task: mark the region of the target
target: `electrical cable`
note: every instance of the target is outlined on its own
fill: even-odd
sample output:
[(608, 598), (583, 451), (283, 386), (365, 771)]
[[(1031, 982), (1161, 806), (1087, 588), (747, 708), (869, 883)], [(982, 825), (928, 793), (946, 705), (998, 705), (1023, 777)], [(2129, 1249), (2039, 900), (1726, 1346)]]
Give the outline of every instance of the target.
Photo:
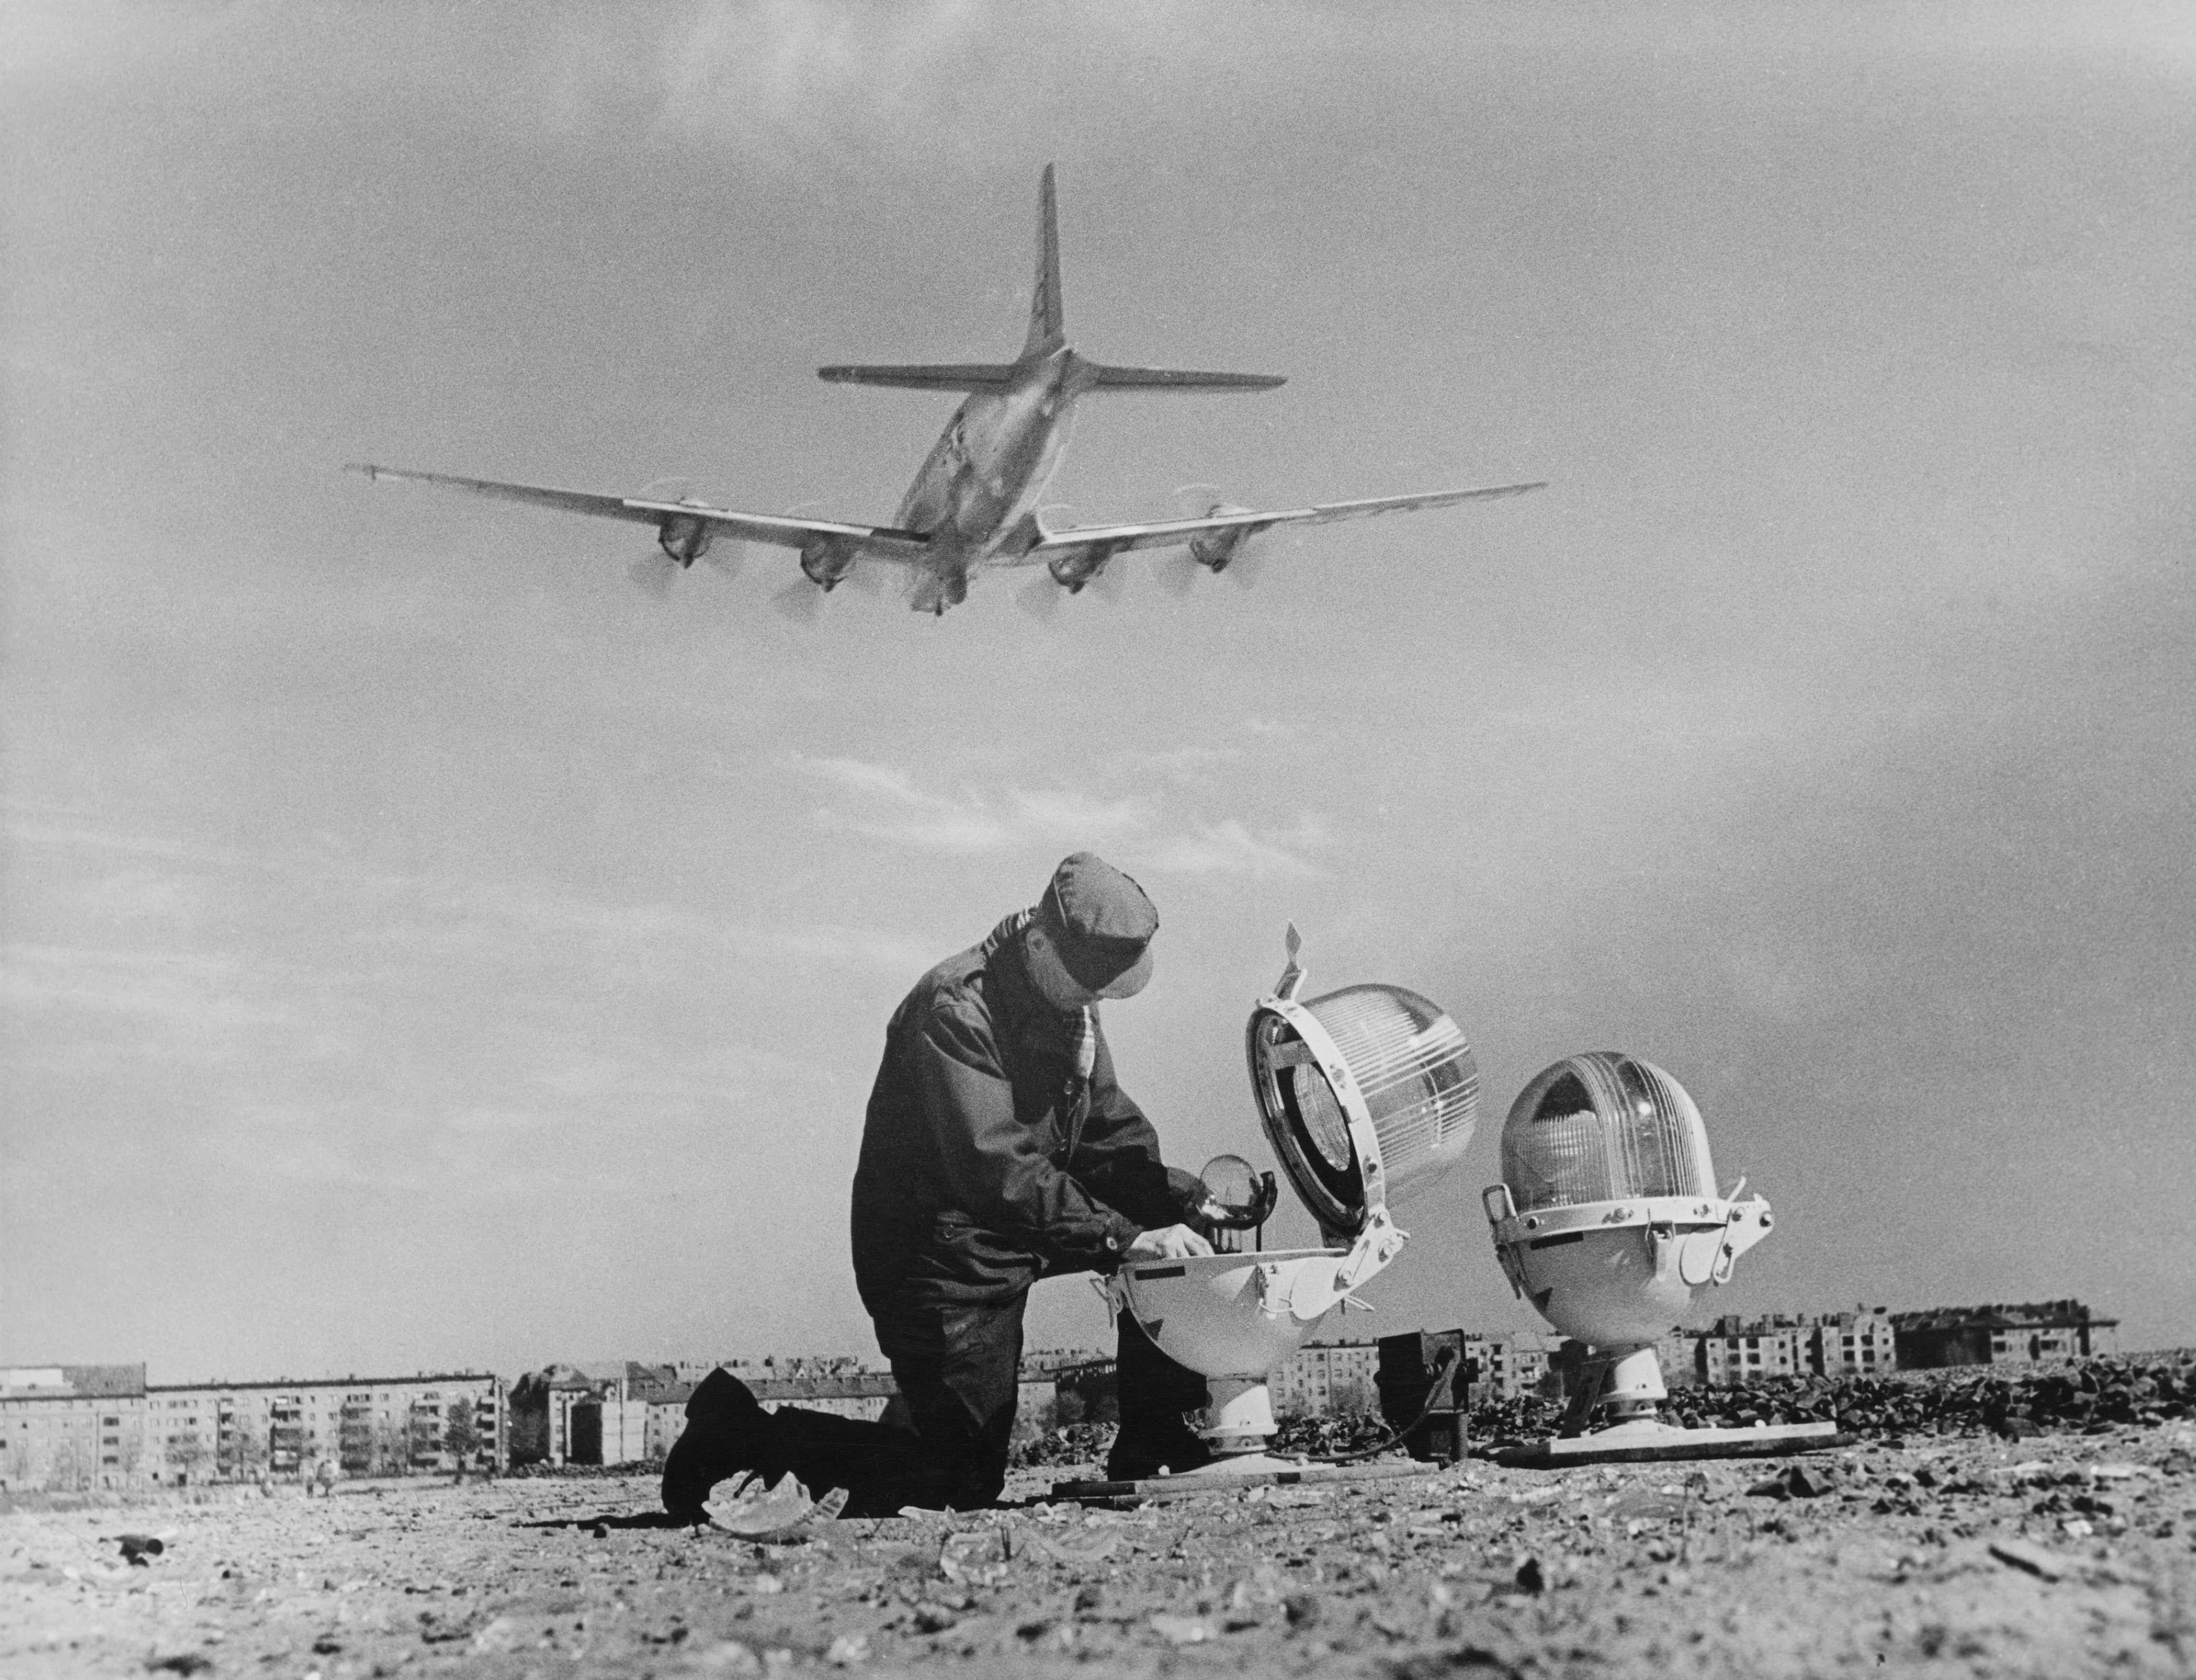
[(1431, 1415), (1443, 1392), (1442, 1377), (1457, 1365), (1460, 1356), (1453, 1346), (1443, 1348), (1430, 1377), (1427, 1398), (1416, 1417), (1371, 1446), (1340, 1454), (1304, 1455), (1306, 1463), (1338, 1465), (1371, 1458), (1401, 1444)]

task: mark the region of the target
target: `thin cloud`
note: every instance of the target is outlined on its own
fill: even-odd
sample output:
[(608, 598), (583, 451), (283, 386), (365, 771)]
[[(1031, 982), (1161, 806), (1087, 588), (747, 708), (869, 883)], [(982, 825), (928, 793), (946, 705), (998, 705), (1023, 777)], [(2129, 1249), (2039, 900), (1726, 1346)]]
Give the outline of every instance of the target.
[(1187, 745), (1170, 749), (1118, 753), (1110, 760), (1113, 767), (1128, 774), (1161, 779), (1188, 789), (1211, 787), (1222, 767), (1240, 762), (1245, 755), (1239, 748), (1198, 745)]
[(1188, 833), (1169, 839), (1157, 852), (1154, 867), (1164, 872), (1200, 875), (1228, 875), (1257, 880), (1313, 878), (1323, 873), (1315, 864), (1285, 846), (1254, 834), (1243, 823), (1231, 819), (1215, 823), (1194, 823)]
[(829, 807), (817, 816), (821, 825), (914, 849), (968, 856), (1000, 852), (1037, 843), (1078, 845), (1116, 841), (1146, 832), (1153, 817), (1145, 802), (1131, 799), (1107, 800), (1066, 786), (1008, 790), (990, 797), (971, 788), (954, 796), (932, 793), (917, 786), (909, 775), (894, 768), (848, 759), (812, 759), (795, 754), (790, 762), (798, 771), (855, 796), (862, 807), (852, 813)]
[(799, 959), (836, 967), (856, 965), (886, 976), (911, 977), (924, 972), (939, 960), (938, 942), (902, 934), (829, 925), (782, 934), (778, 942), (784, 953)]
[[(796, 754), (791, 762), (800, 772), (856, 796), (863, 807), (852, 812), (829, 807), (817, 814), (822, 826), (913, 849), (969, 856), (1037, 846), (1124, 846), (1160, 873), (1234, 875), (1255, 880), (1311, 877), (1321, 872), (1307, 855), (1328, 843), (1324, 819), (1305, 812), (1285, 829), (1255, 829), (1241, 818), (1190, 819), (1179, 828), (1164, 821), (1158, 805), (1139, 798), (1109, 799), (1066, 786), (1007, 791), (991, 797), (971, 789), (956, 797), (930, 793), (898, 768), (847, 759), (811, 759)], [(1172, 755), (1178, 765), (1203, 764), (1221, 756), (1216, 749), (1182, 749), (1196, 758)]]

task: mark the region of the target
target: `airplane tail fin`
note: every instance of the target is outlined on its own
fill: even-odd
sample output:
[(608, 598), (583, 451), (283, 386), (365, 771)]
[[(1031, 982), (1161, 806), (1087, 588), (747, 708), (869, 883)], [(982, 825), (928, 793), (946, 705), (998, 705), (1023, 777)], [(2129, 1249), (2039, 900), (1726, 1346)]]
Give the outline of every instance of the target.
[(1060, 287), (1055, 166), (1049, 162), (1042, 174), (1038, 259), (1032, 300), (1029, 332), (1021, 355), (1025, 359), (1049, 354), (1065, 343), (1064, 309)]
[[(1041, 176), (1038, 257), (1032, 299), (1028, 334), (1018, 363), (824, 367), (818, 372), (826, 381), (910, 389), (973, 392), (1003, 391), (1010, 386), (1019, 367), (1060, 349), (1065, 344), (1064, 309), (1060, 281), (1055, 165), (1048, 162)], [(1282, 376), (1112, 366), (1094, 363), (1075, 356), (1073, 385), (1075, 391), (1219, 392), (1271, 389), (1286, 382)]]

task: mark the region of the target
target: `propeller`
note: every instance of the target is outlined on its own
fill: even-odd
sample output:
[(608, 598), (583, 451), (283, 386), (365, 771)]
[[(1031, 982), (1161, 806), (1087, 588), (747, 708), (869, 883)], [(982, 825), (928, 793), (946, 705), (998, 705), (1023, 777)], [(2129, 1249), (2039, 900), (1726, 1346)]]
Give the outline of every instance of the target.
[[(1198, 560), (1187, 545), (1166, 551), (1155, 558), (1155, 568), (1165, 586), (1177, 595), (1186, 595), (1201, 574), (1209, 574), (1211, 569)], [(1179, 486), (1170, 494), (1179, 518), (1189, 519), (1240, 509), (1224, 500), (1221, 486), (1200, 482)], [(1263, 542), (1257, 536), (1245, 539), (1221, 571), (1241, 587), (1252, 586), (1263, 569)]]
[(1034, 570), (1029, 580), (1016, 590), (1014, 598), (1017, 604), (1025, 613), (1041, 622), (1050, 623), (1057, 616), (1060, 598), (1066, 592), (1045, 569), (1040, 568)]
[(658, 600), (668, 599), (675, 580), (681, 569), (678, 563), (659, 548), (653, 551), (636, 557), (627, 568), (628, 578), (642, 592)]
[[(1112, 604), (1122, 599), (1127, 580), (1128, 557), (1117, 554), (1086, 580), (1082, 588)], [(1041, 522), (1049, 529), (1070, 528), (1073, 522), (1074, 504), (1049, 504), (1037, 509)], [(1044, 579), (1055, 595), (1072, 592), (1050, 578), (1048, 572)]]
[[(659, 600), (667, 598), (682, 567), (662, 547), (660, 540), (653, 550), (628, 565), (627, 574), (636, 586)], [(714, 505), (696, 491), (694, 479), (682, 476), (666, 476), (651, 481), (636, 494), (636, 499), (654, 501), (695, 501)], [(698, 557), (729, 580), (739, 575), (748, 544), (717, 537)]]
[[(841, 585), (850, 586), (861, 594), (872, 598), (879, 597), (884, 590), (884, 568), (877, 563), (858, 559), (840, 580)], [(797, 517), (824, 507), (824, 503), (811, 499), (783, 509), (783, 517)]]
[(1086, 590), (1110, 604), (1117, 603), (1121, 600), (1125, 591), (1129, 563), (1128, 555), (1116, 554), (1087, 582)]
[(806, 626), (815, 624), (820, 617), (824, 592), (803, 574), (797, 573), (788, 583), (772, 593), (771, 601), (773, 607), (782, 616), (796, 624)]

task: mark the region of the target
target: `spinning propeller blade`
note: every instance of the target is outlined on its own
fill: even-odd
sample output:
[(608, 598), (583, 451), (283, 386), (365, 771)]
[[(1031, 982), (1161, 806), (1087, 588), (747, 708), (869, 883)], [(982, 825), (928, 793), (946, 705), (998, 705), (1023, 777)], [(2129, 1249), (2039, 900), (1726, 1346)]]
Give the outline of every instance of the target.
[(823, 592), (804, 575), (796, 575), (793, 580), (773, 593), (771, 599), (774, 609), (790, 621), (805, 626), (815, 624), (820, 617)]
[[(1219, 485), (1209, 482), (1193, 482), (1176, 487), (1170, 496), (1180, 518), (1197, 518), (1233, 509)], [(1187, 594), (1201, 574), (1209, 574), (1212, 569), (1198, 560), (1186, 546), (1155, 557), (1155, 566), (1164, 583), (1176, 594)], [(1260, 537), (1246, 539), (1222, 570), (1240, 587), (1253, 584), (1263, 568), (1264, 543)]]
[(1022, 611), (1039, 621), (1049, 623), (1057, 615), (1060, 597), (1066, 592), (1047, 572), (1040, 569), (1015, 592), (1014, 600)]
[(639, 589), (658, 600), (667, 599), (681, 568), (659, 548), (635, 557), (627, 567), (627, 576)]

